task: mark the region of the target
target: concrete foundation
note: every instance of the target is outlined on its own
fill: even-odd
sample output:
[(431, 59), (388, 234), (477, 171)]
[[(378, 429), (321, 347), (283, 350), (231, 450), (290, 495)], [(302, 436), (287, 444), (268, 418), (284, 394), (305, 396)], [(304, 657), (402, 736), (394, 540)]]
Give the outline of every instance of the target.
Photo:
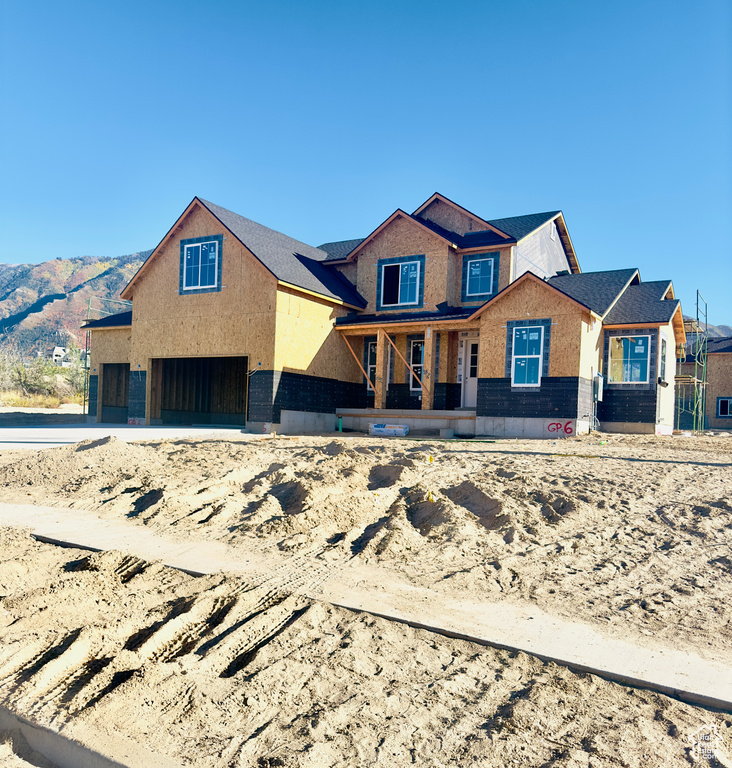
[(587, 434), (589, 430), (589, 421), (573, 419), (552, 419), (501, 417), (476, 417), (476, 434), (481, 435), (499, 437), (516, 437), (554, 439), (569, 437), (579, 434)]
[(278, 431), (287, 434), (294, 434), (310, 432), (327, 432), (336, 430), (337, 422), (337, 416), (333, 413), (325, 413), (287, 410), (283, 409), (281, 412), (280, 423)]
[[(656, 429), (657, 424), (651, 423), (625, 422), (600, 422), (600, 430), (606, 432), (615, 433), (638, 434), (657, 434)], [(672, 435), (672, 432), (667, 433)]]

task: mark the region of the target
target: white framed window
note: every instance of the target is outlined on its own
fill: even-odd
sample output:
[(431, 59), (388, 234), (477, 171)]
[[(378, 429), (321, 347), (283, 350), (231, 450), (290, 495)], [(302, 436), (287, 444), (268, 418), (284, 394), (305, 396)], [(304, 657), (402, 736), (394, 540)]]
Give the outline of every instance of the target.
[(421, 265), (419, 260), (405, 261), (393, 264), (380, 264), (381, 274), (381, 293), (380, 302), (382, 307), (416, 305), (420, 303), (419, 289), (420, 285), (420, 273)]
[(732, 418), (732, 397), (718, 397), (717, 400), (717, 416), (721, 418)]
[(662, 337), (661, 343), (660, 364), (659, 368), (660, 372), (660, 377), (661, 381), (666, 381), (666, 365), (667, 343), (666, 339)]
[(542, 369), (544, 326), (521, 326), (513, 328), (512, 367), (512, 386), (533, 387), (540, 387)]
[(494, 260), (492, 257), (482, 257), (480, 258), (470, 258), (467, 262), (467, 273), (465, 293), (466, 297), (477, 296), (484, 296), (492, 293)]
[(608, 383), (614, 384), (649, 383), (650, 336), (646, 335), (639, 336), (614, 336), (609, 339)]
[[(366, 362), (365, 369), (368, 375), (370, 381), (375, 383), (375, 379), (377, 368), (377, 341), (367, 341)], [(391, 344), (387, 351), (387, 367), (388, 371), (387, 380), (387, 391), (389, 387), (389, 379), (391, 379), (392, 351)], [(375, 392), (368, 380), (366, 386), (368, 392)]]
[(183, 290), (197, 290), (217, 287), (218, 273), (219, 245), (218, 240), (213, 240), (183, 245)]
[(421, 381), (423, 377), (424, 347), (424, 341), (420, 340), (412, 340), (410, 343), (410, 354), (409, 361), (411, 367), (418, 378), (410, 373), (410, 391), (422, 391), (422, 386)]
[(366, 360), (367, 364), (366, 369), (368, 375), (368, 379), (366, 383), (367, 391), (373, 392), (374, 390), (370, 382), (375, 382), (377, 351), (377, 341), (369, 341), (368, 346)]

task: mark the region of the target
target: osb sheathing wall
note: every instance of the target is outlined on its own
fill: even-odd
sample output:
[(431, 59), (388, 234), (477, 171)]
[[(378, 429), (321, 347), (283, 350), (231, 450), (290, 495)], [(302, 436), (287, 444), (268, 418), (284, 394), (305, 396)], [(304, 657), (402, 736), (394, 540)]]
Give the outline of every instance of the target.
[(450, 279), (451, 292), (448, 297), (448, 303), (458, 306), (477, 307), (486, 302), (484, 301), (462, 302), (462, 268), (463, 260), (472, 256), (478, 255), (483, 252), (492, 253), (499, 251), (499, 263), (498, 292), (504, 289), (511, 280), (511, 247), (501, 248), (491, 247), (468, 253), (458, 251), (456, 255), (456, 264), (455, 277)]
[(347, 314), (349, 309), (281, 286), (277, 292), (276, 307), (276, 344), (274, 358), (274, 369), (355, 382), (361, 381), (362, 375), (342, 336), (333, 328), (335, 318)]
[(583, 339), (583, 310), (571, 300), (565, 298), (541, 283), (529, 279), (513, 288), (487, 308), (480, 316), (479, 378), (503, 378), (505, 373), (507, 322), (513, 320), (552, 319), (548, 376), (553, 377), (575, 377), (580, 375), (580, 351)]
[[(153, 261), (138, 278), (133, 289), (133, 329), (131, 363), (133, 368), (148, 369), (148, 359), (165, 357), (216, 356), (248, 356), (250, 369), (261, 363), (262, 369), (272, 369), (274, 360), (275, 314), (277, 291), (277, 281), (210, 212), (196, 205), (164, 245)], [(218, 292), (179, 295), (180, 239), (223, 234), (222, 263), (222, 290)]]
[(717, 413), (717, 397), (732, 397), (732, 353), (715, 353), (708, 355), (707, 361), (707, 414), (710, 428), (732, 429), (732, 418), (718, 418)]
[[(445, 302), (448, 295), (454, 292), (454, 285), (456, 277), (456, 257), (444, 240), (426, 230), (414, 221), (401, 217), (396, 219), (377, 235), (358, 253), (357, 290), (368, 303), (365, 313), (375, 313), (377, 309), (376, 296), (378, 260), (388, 258), (425, 254), (424, 302), (422, 310), (434, 310), (437, 304)], [(390, 310), (382, 310), (385, 314), (390, 311), (405, 312), (404, 306)]]
[(418, 214), (419, 217), (427, 219), (433, 222), (444, 229), (463, 235), (467, 232), (476, 231), (481, 231), (486, 229), (485, 225), (475, 218), (460, 210), (439, 200), (435, 200), (426, 208)]
[(131, 328), (116, 328), (95, 330), (91, 331), (91, 340), (90, 353), (93, 369), (104, 363), (129, 363), (131, 352)]
[(129, 363), (131, 351), (131, 328), (108, 329), (92, 330), (91, 335), (90, 351), (91, 359), (91, 375), (98, 375), (98, 390), (97, 407), (96, 418), (101, 421), (102, 411), (103, 376), (104, 365), (111, 363)]

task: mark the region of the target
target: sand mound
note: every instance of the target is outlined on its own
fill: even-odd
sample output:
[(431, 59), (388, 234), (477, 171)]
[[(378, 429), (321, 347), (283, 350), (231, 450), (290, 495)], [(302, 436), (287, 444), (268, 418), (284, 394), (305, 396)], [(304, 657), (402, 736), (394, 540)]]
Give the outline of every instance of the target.
[[(318, 553), (334, 562), (367, 560), (395, 570), (418, 584), (536, 603), (546, 611), (597, 622), (616, 635), (649, 633), (709, 654), (732, 653), (732, 630), (720, 606), (732, 600), (729, 541), (732, 519), (732, 441), (715, 438), (659, 438), (647, 436), (595, 435), (555, 443), (519, 440), (490, 443), (412, 441), (354, 437), (259, 440), (252, 438), (165, 441), (131, 446), (111, 438), (15, 457), (0, 465), (0, 481), (6, 498), (85, 506), (103, 516), (124, 517), (180, 537), (250, 543), (259, 553)], [(15, 570), (20, 579), (25, 563)]]
[[(32, 556), (36, 565), (33, 590), (6, 586), (0, 633), (0, 703), (37, 722), (59, 728), (69, 721), (111, 734), (122, 733), (148, 749), (197, 768), (284, 766), (315, 768), (340, 765), (500, 766), (513, 765), (595, 766), (647, 764), (657, 754), (671, 768), (690, 765), (688, 735), (707, 723), (716, 726), (726, 743), (732, 735), (732, 720), (723, 714), (698, 709), (650, 692), (635, 690), (516, 653), (491, 649), (305, 599), (297, 590), (319, 578), (318, 562), (296, 557), (283, 568), (252, 581), (220, 575), (196, 578), (115, 552), (87, 553), (40, 544), (18, 530), (0, 537), (0, 584), (5, 585), (12, 560)], [(427, 540), (408, 519), (407, 502), (401, 496), (390, 506), (390, 514), (363, 552), (398, 553), (397, 541), (424, 544)], [(5, 766), (51, 766), (13, 734), (0, 735), (0, 758)], [(75, 602), (56, 598), (74, 585)]]

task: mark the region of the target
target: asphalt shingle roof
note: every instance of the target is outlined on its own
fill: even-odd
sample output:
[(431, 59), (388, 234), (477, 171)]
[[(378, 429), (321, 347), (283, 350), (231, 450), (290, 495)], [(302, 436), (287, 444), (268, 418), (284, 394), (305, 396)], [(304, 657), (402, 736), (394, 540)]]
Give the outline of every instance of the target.
[(416, 220), (439, 235), (461, 248), (484, 247), (490, 247), (500, 245), (511, 245), (515, 243), (515, 239), (502, 237), (492, 230), (488, 230), (472, 232), (463, 235), (453, 232), (442, 227), (429, 219), (418, 216), (411, 216)]
[(602, 317), (607, 311), (636, 273), (637, 269), (627, 269), (554, 276), (548, 280), (549, 284), (588, 307)]
[(122, 327), (131, 326), (132, 322), (132, 311), (127, 311), (125, 312), (111, 315), (95, 320), (90, 321), (83, 325), (82, 329), (104, 328), (111, 327)]
[(336, 326), (341, 325), (369, 324), (378, 322), (380, 324), (403, 323), (418, 321), (428, 321), (450, 319), (464, 319), (471, 316), (475, 312), (475, 308), (468, 308), (443, 306), (441, 310), (435, 311), (407, 312), (390, 314), (368, 315), (361, 315), (351, 314), (335, 319)]
[(228, 228), (279, 280), (322, 295), (340, 300), (355, 306), (365, 306), (366, 302), (358, 293), (353, 285), (341, 274), (321, 264), (328, 257), (325, 251), (310, 246), (210, 202), (196, 198)]
[(720, 338), (709, 338), (707, 344), (707, 350), (708, 354), (721, 353), (732, 353), (732, 337), (724, 337)]
[(549, 212), (531, 214), (520, 216), (488, 220), (491, 225), (504, 232), (517, 240), (520, 240), (562, 212), (557, 210)]
[(359, 238), (350, 240), (331, 242), (318, 246), (318, 250), (324, 251), (327, 255), (325, 261), (340, 260), (346, 258), (350, 253), (354, 249), (362, 242), (364, 238)]
[(670, 321), (680, 302), (676, 300), (664, 300), (663, 297), (668, 289), (671, 281), (655, 281), (629, 286), (603, 320), (604, 324), (630, 325), (636, 323), (664, 323)]

